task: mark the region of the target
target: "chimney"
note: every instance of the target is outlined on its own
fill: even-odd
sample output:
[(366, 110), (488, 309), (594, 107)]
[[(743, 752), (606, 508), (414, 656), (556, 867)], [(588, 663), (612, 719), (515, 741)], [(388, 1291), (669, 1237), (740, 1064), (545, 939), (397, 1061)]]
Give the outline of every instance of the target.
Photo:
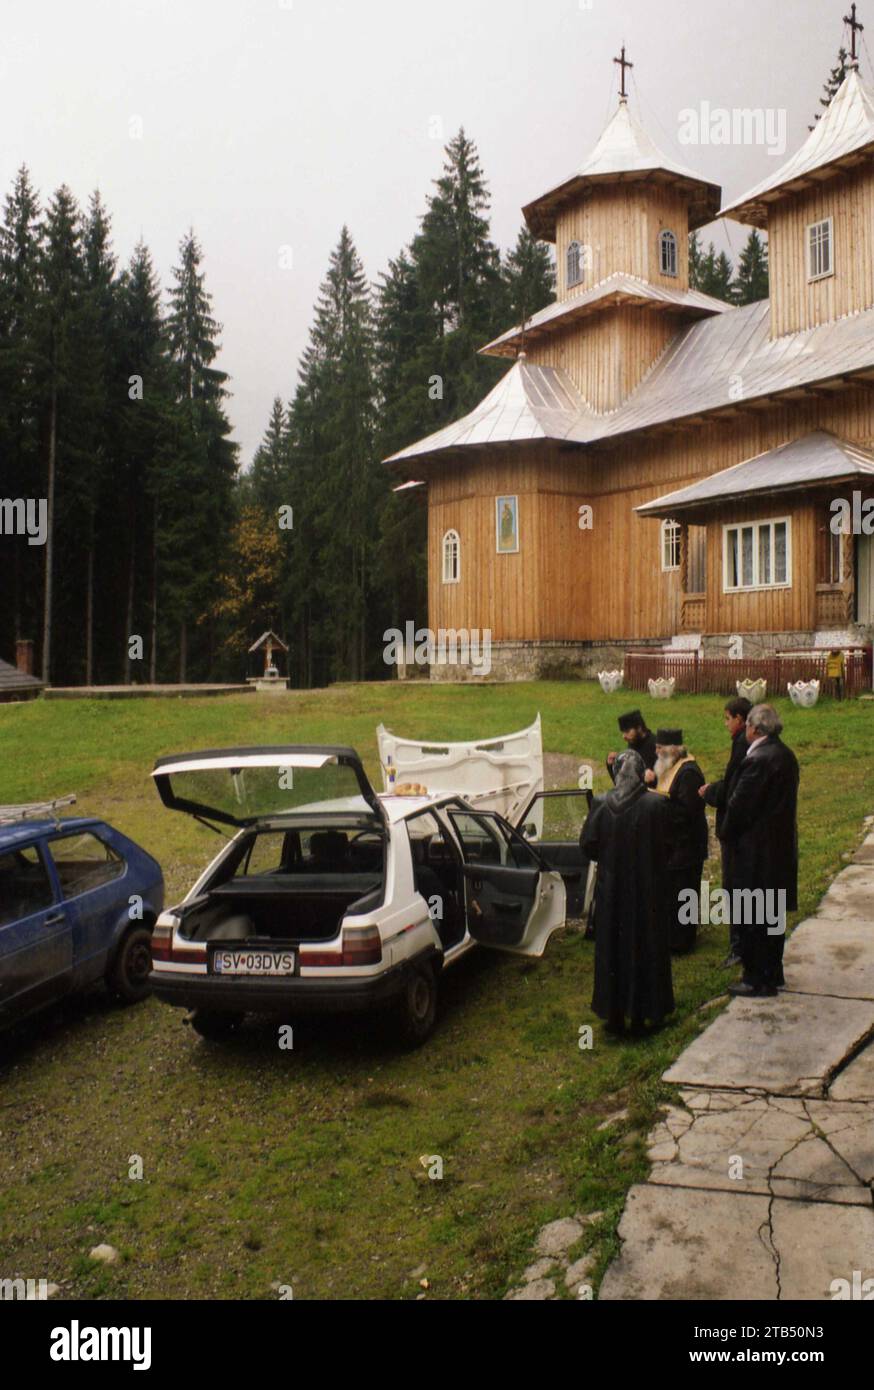
[(19, 638), (16, 642), (16, 666), (20, 673), (32, 676), (34, 669), (34, 645), (32, 640)]

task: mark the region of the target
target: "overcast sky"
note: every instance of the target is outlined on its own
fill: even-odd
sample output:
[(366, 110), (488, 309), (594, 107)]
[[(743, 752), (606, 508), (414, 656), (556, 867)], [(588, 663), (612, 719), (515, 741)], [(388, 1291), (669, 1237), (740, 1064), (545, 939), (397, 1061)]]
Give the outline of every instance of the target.
[[(477, 143), (493, 197), (493, 236), (503, 249), (515, 242), (524, 203), (569, 175), (589, 152), (616, 103), (613, 59), (624, 39), (634, 63), (631, 106), (661, 148), (722, 187), (728, 201), (781, 164), (763, 146), (680, 145), (680, 113), (687, 108), (768, 107), (786, 111), (788, 153), (802, 143), (842, 37), (846, 0), (525, 0), (55, 0), (4, 0), (0, 71), (0, 188), (5, 193), (18, 166), (25, 161), (44, 198), (66, 181), (83, 204), (97, 185), (112, 214), (116, 252), (124, 262), (142, 234), (166, 286), (182, 232), (193, 226), (204, 248), (207, 282), (223, 332), (220, 365), (231, 375), (229, 412), (246, 466), (263, 432), (274, 395), (291, 396), (318, 288), (343, 223), (347, 222), (372, 281), (415, 233), (433, 180), (442, 170), (442, 142), (462, 124)], [(731, 225), (730, 246), (736, 253), (746, 233)], [(859, 13), (869, 21), (874, 49), (874, 2)], [(284, 247), (291, 247), (292, 269), (280, 268)], [(861, 71), (871, 81), (871, 62), (865, 49)]]

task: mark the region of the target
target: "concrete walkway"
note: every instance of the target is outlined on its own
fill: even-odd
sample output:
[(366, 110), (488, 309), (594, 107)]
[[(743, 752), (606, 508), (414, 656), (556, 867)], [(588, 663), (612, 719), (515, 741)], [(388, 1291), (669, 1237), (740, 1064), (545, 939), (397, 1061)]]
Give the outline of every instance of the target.
[(623, 1250), (607, 1271), (600, 1290), (600, 1299), (814, 1300), (835, 1298), (838, 1279), (850, 1285), (874, 1277), (874, 834), (870, 834), (849, 865), (834, 881), (815, 915), (798, 926), (786, 946), (786, 991), (773, 1000), (735, 1000), (663, 1075), (680, 1086), (678, 1100), (650, 1136), (651, 1178), (631, 1189), (619, 1229)]

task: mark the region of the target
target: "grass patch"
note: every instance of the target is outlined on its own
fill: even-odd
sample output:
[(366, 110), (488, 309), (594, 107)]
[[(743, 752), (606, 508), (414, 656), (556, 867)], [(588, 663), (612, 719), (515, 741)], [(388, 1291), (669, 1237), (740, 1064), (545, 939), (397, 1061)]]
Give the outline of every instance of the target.
[[(279, 1051), (275, 1025), (252, 1019), (229, 1046), (210, 1047), (181, 1025), (181, 1014), (151, 1001), (135, 1009), (114, 1009), (98, 994), (71, 1000), (0, 1038), (0, 1119), (5, 1167), (0, 1213), (0, 1272), (48, 1278), (76, 1297), (277, 1298), (273, 1285), (292, 1285), (296, 1298), (416, 1298), (427, 1278), (430, 1297), (500, 1298), (530, 1260), (530, 1244), (544, 1222), (575, 1212), (604, 1212), (580, 1249), (596, 1253), (596, 1281), (616, 1250), (615, 1229), (629, 1186), (647, 1176), (642, 1137), (672, 1092), (659, 1081), (664, 1069), (716, 1014), (701, 1007), (724, 992), (724, 928), (703, 928), (697, 953), (674, 964), (677, 1013), (668, 1028), (642, 1040), (609, 1040), (590, 1010), (594, 948), (575, 934), (555, 941), (536, 965), (480, 950), (446, 975), (436, 1035), (418, 1053), (397, 1052), (385, 1030), (369, 1019), (294, 1019), (294, 1051)], [(44, 702), (0, 708), (0, 801), (31, 800), (76, 790), (79, 811), (103, 816), (155, 854), (164, 867), (169, 902), (183, 894), (220, 844), (207, 828), (162, 809), (148, 774), (156, 756), (203, 747), (294, 742), (352, 744), (376, 782), (375, 726), (381, 721), (407, 736), (436, 739), (486, 738), (524, 727), (542, 712), (546, 749), (602, 766), (607, 751), (621, 747), (615, 721), (638, 697), (604, 695), (590, 682), (476, 689), (427, 686), (341, 687), (275, 699)], [(869, 772), (874, 744), (874, 709), (866, 703), (829, 704), (804, 712), (780, 701), (788, 741), (802, 764), (800, 915), (810, 914), (874, 808)], [(709, 779), (722, 774), (728, 751), (718, 698), (677, 697), (670, 708)], [(120, 1265), (95, 1268), (87, 1251), (103, 1241), (124, 1251)], [(441, 1157), (444, 1179), (432, 1182), (421, 1157)], [(595, 1048), (579, 1050), (579, 1029), (594, 1026)], [(127, 1177), (133, 1154), (143, 1157), (143, 1180)], [(600, 1132), (603, 1118), (625, 1108), (627, 1118)]]

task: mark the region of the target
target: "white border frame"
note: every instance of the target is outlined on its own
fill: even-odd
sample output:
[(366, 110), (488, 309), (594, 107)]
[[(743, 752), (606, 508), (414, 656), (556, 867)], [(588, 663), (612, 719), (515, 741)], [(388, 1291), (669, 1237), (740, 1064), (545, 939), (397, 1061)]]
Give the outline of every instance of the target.
[[(461, 554), (461, 538), (456, 528), (450, 526), (444, 534), (441, 543), (441, 572), (442, 584), (446, 586), (460, 584), (462, 559)], [(454, 579), (446, 579), (446, 543), (450, 536), (454, 536), (457, 546), (457, 573)]]
[[(742, 595), (757, 592), (771, 592), (777, 590), (787, 590), (793, 587), (792, 519), (790, 515), (723, 524), (722, 589), (723, 594)], [(750, 526), (755, 530), (762, 526), (775, 526), (782, 523), (786, 524), (786, 558), (787, 578), (786, 582), (762, 584), (757, 582), (751, 585), (731, 586), (727, 585), (728, 563), (728, 549), (727, 538), (729, 531), (741, 530)], [(754, 534), (753, 559), (754, 576), (758, 579), (758, 548), (757, 539)]]
[[(834, 216), (828, 216), (806, 225), (805, 232), (805, 246), (804, 250), (806, 266), (806, 280), (808, 284), (816, 283), (834, 276), (836, 258), (834, 236)], [(826, 271), (816, 274), (811, 274), (811, 240), (810, 235), (813, 229), (826, 224), (829, 228), (830, 268)]]
[[(495, 498), (495, 533), (496, 553), (498, 557), (521, 553), (521, 528), (519, 502), (519, 495), (502, 495)], [(503, 549), (500, 542), (500, 508), (502, 503), (507, 501), (515, 503), (516, 537), (516, 544), (514, 549)]]

